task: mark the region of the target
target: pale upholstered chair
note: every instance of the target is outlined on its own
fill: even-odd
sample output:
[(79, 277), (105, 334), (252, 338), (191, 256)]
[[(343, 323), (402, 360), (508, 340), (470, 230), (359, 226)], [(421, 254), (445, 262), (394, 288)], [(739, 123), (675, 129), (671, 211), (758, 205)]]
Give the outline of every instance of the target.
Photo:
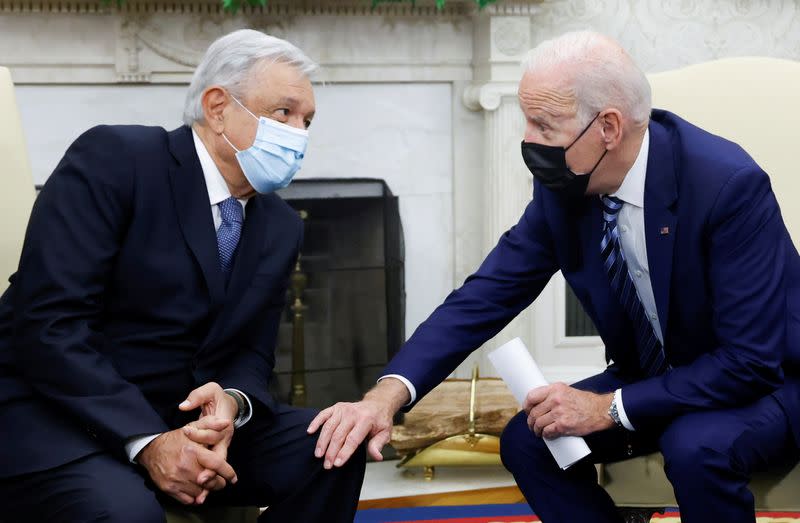
[[(800, 207), (794, 199), (800, 192), (797, 157), (798, 123), (800, 116), (800, 62), (768, 58), (751, 57), (727, 59), (690, 66), (682, 69), (650, 75), (654, 107), (666, 109), (703, 128), (740, 144), (770, 176), (784, 219), (796, 246), (800, 240)], [(663, 458), (659, 453), (601, 467), (601, 481), (620, 507), (644, 507), (663, 508), (677, 505), (672, 489), (663, 472)], [(800, 511), (800, 466), (792, 468), (790, 463), (785, 470), (762, 474), (753, 479), (751, 485), (758, 511)], [(649, 521), (649, 511), (632, 511), (628, 513), (628, 522)]]
[[(0, 129), (0, 294), (9, 286), (7, 279), (17, 268), (23, 240), (29, 216), (35, 197), (35, 190), (20, 120), (15, 99), (11, 77), (8, 69), (0, 67), (0, 115), (4, 115)], [(257, 508), (242, 508), (226, 509), (209, 507), (196, 510), (177, 507), (168, 511), (168, 523), (254, 523), (259, 513)]]
[(0, 126), (0, 208), (2, 212), (0, 219), (0, 293), (4, 292), (8, 285), (8, 277), (16, 271), (26, 227), (35, 196), (35, 190), (20, 120), (15, 99), (11, 77), (8, 69), (0, 67), (0, 112), (3, 116), (3, 122)]

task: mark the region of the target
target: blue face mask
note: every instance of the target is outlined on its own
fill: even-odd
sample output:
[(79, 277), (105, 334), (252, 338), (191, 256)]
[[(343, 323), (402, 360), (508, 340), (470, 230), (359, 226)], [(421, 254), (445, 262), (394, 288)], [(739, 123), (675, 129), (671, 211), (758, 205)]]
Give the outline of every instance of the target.
[(256, 135), (252, 146), (244, 150), (238, 150), (223, 133), (223, 137), (236, 152), (236, 158), (245, 176), (250, 184), (258, 193), (267, 194), (287, 186), (301, 166), (308, 143), (308, 131), (295, 128), (265, 117), (257, 117), (234, 97), (232, 97), (242, 108), (259, 121)]

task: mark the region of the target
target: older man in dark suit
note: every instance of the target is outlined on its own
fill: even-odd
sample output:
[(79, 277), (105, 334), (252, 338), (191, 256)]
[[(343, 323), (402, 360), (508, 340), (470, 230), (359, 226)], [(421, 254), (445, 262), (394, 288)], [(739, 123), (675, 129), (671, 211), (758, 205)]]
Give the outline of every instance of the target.
[[(598, 485), (594, 462), (609, 462), (660, 449), (685, 522), (755, 522), (753, 497), (747, 487), (753, 472), (797, 458), (800, 441), (800, 341), (798, 337), (800, 259), (785, 227), (768, 175), (737, 145), (704, 131), (669, 112), (651, 109), (648, 80), (618, 43), (594, 32), (576, 32), (542, 43), (530, 53), (517, 93), (527, 125), (520, 153), (534, 178), (534, 196), (517, 224), (504, 234), (478, 270), (425, 321), (387, 367), (385, 378), (357, 404), (339, 404), (322, 412), (310, 429), (322, 427), (317, 451), (330, 466), (341, 466), (361, 441), (368, 437), (373, 453), (387, 440), (394, 410), (412, 405), (535, 299), (555, 272), (560, 270), (598, 329), (611, 363), (604, 372), (571, 386), (556, 384), (530, 390), (522, 412), (511, 420), (501, 439), (501, 455), (533, 509), (546, 523), (621, 523), (610, 496)], [(557, 466), (542, 440), (565, 435), (585, 436), (593, 454), (565, 471)]]
[(103, 126), (89, 130), (74, 142), (44, 187), (33, 209), (18, 270), (0, 301), (0, 425), (4, 436), (0, 451), (0, 500), (4, 517), (16, 521), (164, 521), (163, 503), (173, 499), (185, 504), (269, 505), (262, 521), (352, 521), (363, 475), (364, 453), (346, 470), (331, 473), (313, 456), (314, 440), (305, 430), (315, 413), (277, 404), (267, 391), (274, 364), (274, 348), (288, 277), (302, 242), (302, 221), (273, 191), (288, 184), (302, 162), (315, 106), (309, 75), (316, 66), (293, 44), (255, 31), (241, 30), (214, 42), (196, 71), (187, 96), (183, 127), (170, 132), (155, 127)]

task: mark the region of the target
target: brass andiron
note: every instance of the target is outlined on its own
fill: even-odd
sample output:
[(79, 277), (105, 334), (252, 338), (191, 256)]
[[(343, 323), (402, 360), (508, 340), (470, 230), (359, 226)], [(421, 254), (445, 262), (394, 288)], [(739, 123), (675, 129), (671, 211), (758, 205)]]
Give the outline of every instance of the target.
[[(301, 255), (299, 254), (290, 279), (293, 298), (293, 302), (290, 308), (293, 313), (292, 358), (291, 388), (290, 403), (294, 406), (303, 407), (307, 406), (307, 400), (305, 374), (304, 322), (304, 312), (307, 308), (302, 301), (302, 296), (307, 284), (308, 276), (301, 270)], [(302, 209), (299, 213), (301, 218), (305, 220), (309, 214)]]
[(424, 470), (424, 478), (429, 481), (434, 478), (436, 466), (478, 465), (500, 465), (500, 438), (494, 435), (476, 433), (475, 411), (476, 393), (479, 378), (478, 365), (473, 366), (470, 394), (469, 421), (467, 433), (448, 437), (402, 459), (397, 466), (402, 467), (422, 466)]

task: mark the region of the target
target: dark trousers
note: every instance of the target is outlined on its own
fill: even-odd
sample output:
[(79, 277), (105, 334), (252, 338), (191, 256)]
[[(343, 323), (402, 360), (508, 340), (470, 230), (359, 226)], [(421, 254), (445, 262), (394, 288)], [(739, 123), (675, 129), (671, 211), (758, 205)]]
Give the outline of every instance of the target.
[[(366, 454), (363, 445), (344, 467), (327, 471), (322, 468), (322, 460), (314, 457), (316, 435), (307, 435), (306, 429), (317, 412), (281, 406), (276, 414), (268, 418), (255, 417), (235, 433), (229, 452), (228, 461), (236, 471), (240, 481), (208, 496), (206, 504), (236, 506), (270, 506), (261, 516), (258, 522), (353, 522), (364, 473)], [(156, 523), (165, 521), (163, 506), (175, 501), (156, 491), (143, 470), (101, 452), (50, 470), (0, 480), (0, 518), (5, 523), (49, 522), (81, 523), (99, 521), (133, 523)]]
[[(596, 523), (622, 523), (611, 497), (598, 484), (594, 463), (607, 463), (660, 450), (664, 456), (666, 474), (673, 487), (683, 523), (706, 523), (711, 521), (744, 523), (755, 522), (753, 496), (747, 487), (751, 474), (775, 464), (797, 459), (798, 453), (785, 413), (775, 399), (768, 396), (744, 407), (687, 414), (674, 419), (662, 430), (652, 433), (614, 429), (590, 435), (585, 438), (593, 454), (564, 471), (559, 468), (541, 439), (529, 430), (525, 413), (521, 412), (510, 421), (501, 438), (501, 454), (504, 465), (514, 476), (528, 503), (544, 523), (573, 523), (581, 521)], [(602, 393), (613, 391), (626, 382), (610, 369), (576, 384), (576, 388)]]

